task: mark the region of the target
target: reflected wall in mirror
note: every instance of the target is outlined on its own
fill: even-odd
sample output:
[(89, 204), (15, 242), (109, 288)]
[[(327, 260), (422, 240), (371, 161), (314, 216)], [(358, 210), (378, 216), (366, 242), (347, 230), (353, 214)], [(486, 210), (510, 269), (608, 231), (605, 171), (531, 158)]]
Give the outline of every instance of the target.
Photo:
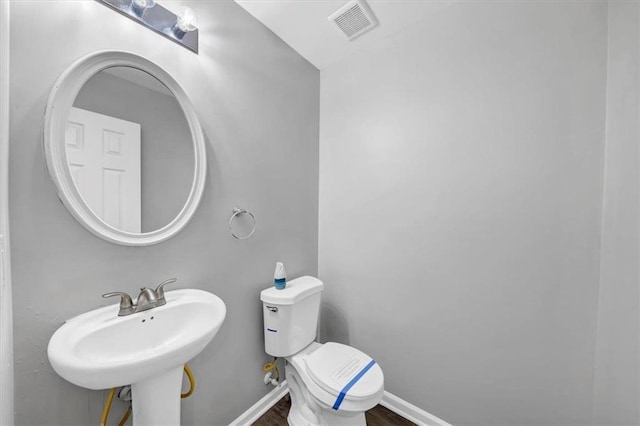
[(178, 83), (161, 68), (149, 60), (128, 52), (104, 51), (89, 55), (76, 62), (60, 76), (49, 97), (45, 117), (45, 150), (48, 168), (61, 200), (73, 216), (90, 231), (106, 240), (123, 245), (148, 245), (164, 241), (179, 232), (189, 221), (197, 208), (203, 192), (206, 173), (206, 154), (203, 135), (194, 108)]
[(66, 136), (66, 157), (75, 186), (92, 212), (109, 225), (127, 232), (144, 233), (160, 229), (175, 218), (187, 200), (194, 174), (194, 151), (188, 124), (180, 106), (168, 88), (148, 73), (131, 67), (113, 67), (104, 70), (91, 77), (79, 92), (70, 111)]

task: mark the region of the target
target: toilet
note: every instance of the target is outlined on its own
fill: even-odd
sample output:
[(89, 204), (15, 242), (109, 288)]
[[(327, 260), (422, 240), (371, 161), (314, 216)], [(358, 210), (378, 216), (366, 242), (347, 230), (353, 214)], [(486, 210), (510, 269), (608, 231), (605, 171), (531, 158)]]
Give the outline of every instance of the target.
[(265, 351), (273, 357), (285, 357), (285, 374), (290, 391), (291, 407), (288, 418), (289, 426), (330, 425), (366, 425), (364, 412), (372, 408), (381, 401), (384, 391), (384, 377), (380, 366), (368, 355), (350, 346), (332, 342), (322, 344), (315, 341), (317, 330), (321, 296), (324, 285), (319, 279), (309, 276), (303, 276), (287, 283), (286, 288), (281, 290), (271, 287), (260, 292), (263, 304)]

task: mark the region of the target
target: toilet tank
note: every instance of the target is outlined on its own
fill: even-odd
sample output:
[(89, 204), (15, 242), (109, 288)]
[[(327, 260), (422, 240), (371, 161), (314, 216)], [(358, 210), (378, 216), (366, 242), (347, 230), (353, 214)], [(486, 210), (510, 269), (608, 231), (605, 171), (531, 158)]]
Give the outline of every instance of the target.
[(263, 304), (265, 351), (273, 357), (285, 357), (295, 354), (315, 340), (317, 329), (321, 295), (323, 284), (319, 279), (309, 276), (304, 276), (288, 282), (285, 289), (279, 290), (273, 287), (261, 291), (261, 300)]

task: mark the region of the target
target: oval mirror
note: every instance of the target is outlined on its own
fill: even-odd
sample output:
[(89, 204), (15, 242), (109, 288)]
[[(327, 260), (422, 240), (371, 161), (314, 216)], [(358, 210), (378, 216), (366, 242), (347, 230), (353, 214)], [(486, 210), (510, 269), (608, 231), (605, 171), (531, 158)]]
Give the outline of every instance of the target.
[(106, 51), (86, 56), (75, 63), (60, 76), (49, 97), (45, 117), (44, 143), (48, 168), (61, 200), (74, 217), (91, 232), (111, 242), (126, 245), (150, 245), (166, 240), (181, 230), (194, 214), (203, 193), (206, 170), (206, 154), (203, 135), (193, 107), (184, 92), (173, 78), (149, 60), (128, 52)]

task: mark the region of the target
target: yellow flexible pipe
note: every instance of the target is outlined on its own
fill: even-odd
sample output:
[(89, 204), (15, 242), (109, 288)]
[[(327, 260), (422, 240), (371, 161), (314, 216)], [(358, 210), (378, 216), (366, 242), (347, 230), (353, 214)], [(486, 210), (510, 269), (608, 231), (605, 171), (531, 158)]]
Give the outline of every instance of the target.
[[(115, 393), (116, 388), (112, 388), (109, 393), (103, 409), (100, 426), (106, 426), (107, 421), (110, 410)], [(186, 398), (192, 395), (195, 390), (195, 379), (191, 370), (187, 363), (184, 366), (184, 370), (189, 380), (190, 384), (190, 388), (188, 392), (181, 394), (181, 398)], [(124, 426), (126, 422), (130, 416), (132, 410), (130, 405), (123, 417), (119, 423), (119, 426)]]
[(275, 371), (275, 380), (279, 380), (280, 378), (280, 374), (276, 364), (277, 358), (273, 358), (275, 359), (271, 362), (267, 363), (264, 364), (263, 369), (264, 372)]
[(131, 415), (132, 409), (131, 405), (130, 405), (125, 413), (123, 417), (119, 423), (119, 426), (124, 426), (126, 423), (130, 415)]
[(100, 426), (106, 426), (106, 424), (109, 413), (112, 403), (116, 388), (112, 388), (109, 393), (103, 411), (101, 419)]
[(184, 371), (186, 374), (188, 378), (190, 383), (190, 387), (189, 391), (183, 394), (181, 394), (181, 398), (186, 398), (190, 396), (195, 390), (195, 380), (191, 370), (187, 363), (184, 366)]

